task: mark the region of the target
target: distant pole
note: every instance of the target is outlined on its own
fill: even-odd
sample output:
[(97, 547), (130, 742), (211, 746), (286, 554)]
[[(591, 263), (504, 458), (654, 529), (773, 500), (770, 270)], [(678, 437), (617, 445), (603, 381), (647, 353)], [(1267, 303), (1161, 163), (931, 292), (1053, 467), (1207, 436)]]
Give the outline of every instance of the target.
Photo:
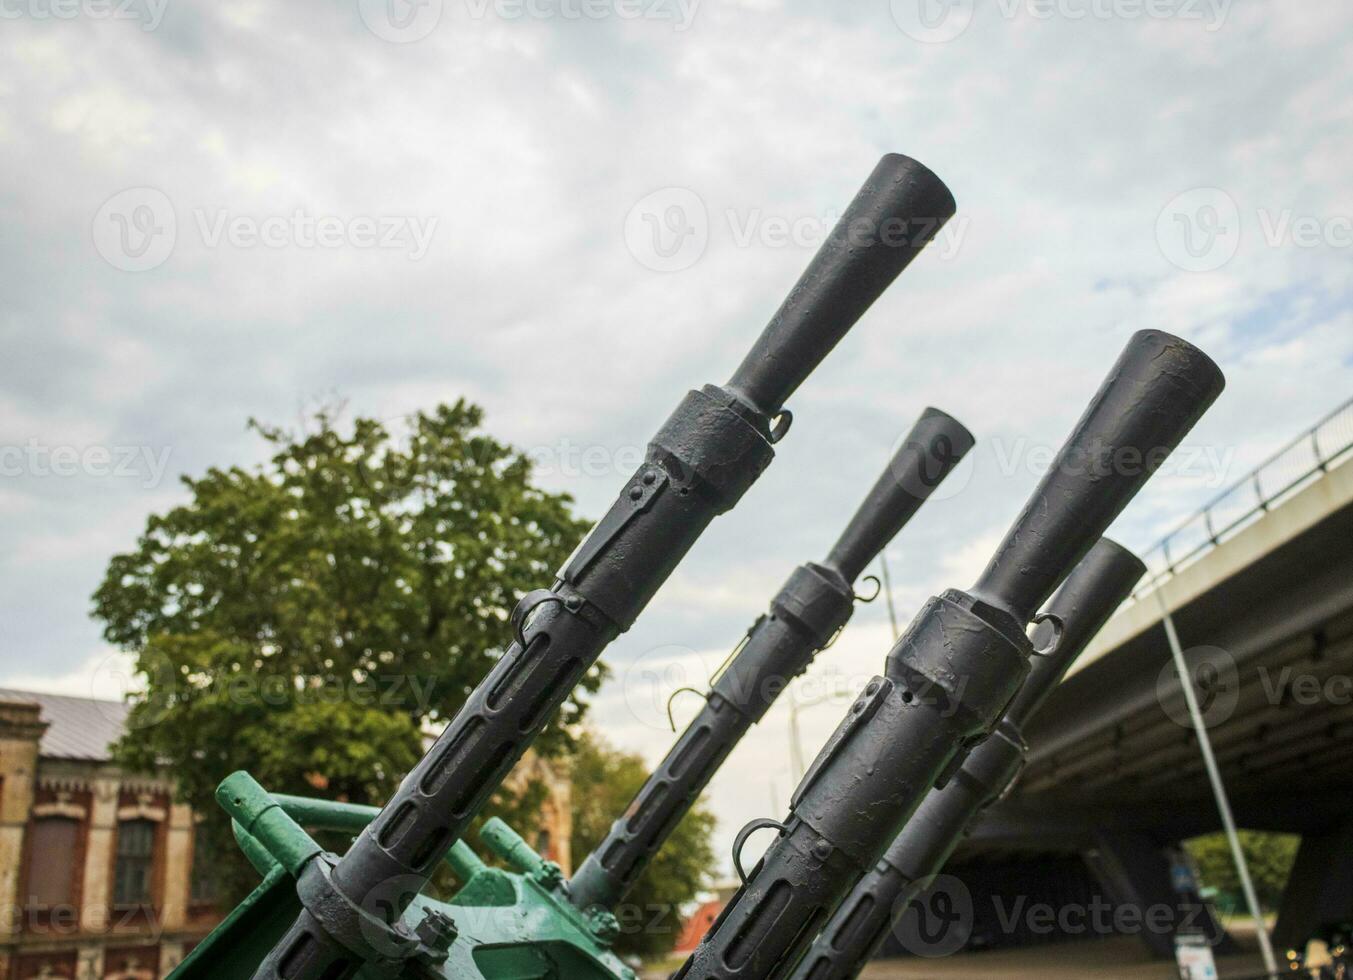
[(789, 703), (789, 750), (792, 778), (796, 788), (802, 781), (807, 771), (807, 757), (804, 751), (799, 719), (801, 709), (813, 707), (830, 701), (837, 697), (837, 692), (831, 691), (806, 699), (800, 699), (794, 689), (788, 689)]
[(894, 640), (896, 641), (899, 635), (896, 613), (893, 598), (889, 569), (886, 557), (886, 549), (881, 549), (879, 555), (879, 559), (882, 576), (882, 587), (885, 597), (887, 610)]
[(1278, 977), (1278, 968), (1270, 940), (1240, 841), (1227, 794), (1213, 751), (1210, 739), (1176, 629), (1163, 594), (1163, 586), (1158, 586), (1155, 590), (1169, 644), (1202, 755), (1246, 901), (1255, 923), (1259, 943), (1266, 970), (1270, 977)]

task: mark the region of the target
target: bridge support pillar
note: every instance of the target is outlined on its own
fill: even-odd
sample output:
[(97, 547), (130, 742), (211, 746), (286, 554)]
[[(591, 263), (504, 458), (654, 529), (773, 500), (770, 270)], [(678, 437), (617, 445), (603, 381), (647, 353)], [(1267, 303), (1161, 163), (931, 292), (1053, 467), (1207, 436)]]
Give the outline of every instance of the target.
[[(1085, 855), (1086, 862), (1108, 897), (1120, 909), (1116, 924), (1121, 932), (1137, 934), (1155, 957), (1173, 959), (1175, 955), (1175, 934), (1180, 931), (1203, 933), (1219, 952), (1228, 952), (1234, 945), (1214, 916), (1210, 906), (1194, 891), (1181, 893), (1176, 890), (1167, 848), (1144, 833), (1100, 833), (1095, 834), (1095, 847)], [(1126, 909), (1134, 910), (1131, 914), (1123, 914)]]
[(1303, 835), (1296, 859), (1284, 893), (1274, 933), (1275, 945), (1282, 949), (1304, 949), (1305, 944), (1325, 927), (1353, 922), (1353, 819), (1324, 832)]

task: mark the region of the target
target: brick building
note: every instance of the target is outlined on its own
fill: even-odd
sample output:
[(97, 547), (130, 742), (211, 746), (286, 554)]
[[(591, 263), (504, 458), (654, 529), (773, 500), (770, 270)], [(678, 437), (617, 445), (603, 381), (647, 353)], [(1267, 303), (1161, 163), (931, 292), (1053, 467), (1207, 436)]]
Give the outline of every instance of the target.
[(519, 791), (525, 789), (528, 783), (536, 780), (545, 787), (546, 794), (541, 804), (539, 820), (534, 837), (524, 828), (516, 828), (540, 855), (559, 864), (565, 875), (571, 875), (573, 870), (571, 840), (573, 824), (571, 782), (565, 770), (558, 765), (537, 755), (534, 750), (529, 749), (504, 782), (505, 786)]
[[(157, 980), (167, 975), (220, 920), (206, 870), (194, 864), (195, 820), (190, 807), (174, 802), (171, 778), (124, 774), (111, 761), (110, 746), (122, 735), (128, 709), (124, 703), (0, 689), (0, 980)], [(519, 785), (530, 778), (544, 782), (547, 792), (533, 844), (569, 871), (571, 822), (570, 784), (545, 761), (529, 752), (510, 779)]]
[(170, 780), (125, 774), (110, 762), (109, 746), (122, 734), (127, 708), (121, 703), (0, 689), (0, 979), (155, 980), (165, 974), (220, 920), (204, 875), (193, 876), (194, 818), (190, 808), (174, 802)]

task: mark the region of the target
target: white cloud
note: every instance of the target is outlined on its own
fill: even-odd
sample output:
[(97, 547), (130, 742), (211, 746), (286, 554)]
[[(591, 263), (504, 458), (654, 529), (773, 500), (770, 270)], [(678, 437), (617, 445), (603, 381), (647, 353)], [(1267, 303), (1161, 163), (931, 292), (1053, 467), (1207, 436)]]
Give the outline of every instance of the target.
[(129, 692), (143, 690), (134, 670), (134, 661), (130, 655), (107, 649), (89, 657), (73, 669), (65, 672), (55, 672), (48, 670), (20, 669), (7, 674), (4, 686), (21, 690), (103, 700), (122, 701)]
[[(0, 47), (4, 301), (4, 438), (171, 447), (170, 475), (260, 458), (245, 417), (290, 421), (305, 398), (338, 390), (356, 413), (386, 418), (464, 394), (485, 405), (494, 432), (525, 446), (640, 447), (689, 386), (724, 381), (812, 253), (802, 246), (736, 245), (728, 218), (820, 219), (843, 207), (879, 154), (898, 149), (926, 161), (954, 187), (964, 226), (954, 254), (925, 253), (794, 398), (795, 429), (740, 510), (717, 521), (644, 618), (609, 653), (618, 670), (653, 649), (676, 645), (721, 659), (795, 563), (821, 556), (902, 431), (926, 403), (954, 412), (983, 440), (969, 484), (952, 499), (930, 503), (889, 552), (903, 619), (933, 590), (970, 584), (1036, 479), (995, 465), (993, 441), (1057, 444), (1133, 329), (1172, 329), (1206, 346), (1228, 371), (1228, 392), (1190, 438), (1230, 459), (1234, 477), (1347, 395), (1353, 363), (1348, 249), (1264, 243), (1260, 209), (1333, 219), (1353, 213), (1346, 174), (1353, 112), (1353, 9), (1341, 0), (1235, 3), (1215, 33), (1193, 23), (981, 17), (949, 44), (917, 44), (895, 26), (887, 6), (748, 0), (697, 6), (689, 31), (656, 22), (476, 19), (458, 2), (426, 40), (399, 46), (374, 37), (351, 6), (175, 4), (156, 31), (116, 22), (7, 20)], [(5, 526), (3, 615), (15, 632), (0, 655), (0, 679), (40, 686), (81, 684), (99, 635), (86, 610), (109, 552), (131, 545), (147, 514), (177, 499), (172, 481), (150, 491), (88, 480), (0, 485)], [(375, 250), (209, 247), (195, 229), (197, 209), (260, 220), (271, 215), (411, 215), (439, 222), (426, 259)], [(639, 199), (666, 186), (695, 191), (714, 218), (707, 253), (683, 272), (651, 273), (625, 249), (625, 216)], [(111, 194), (141, 186), (160, 188), (175, 205), (178, 239), (161, 267), (133, 275), (107, 266), (91, 243), (91, 220)], [(1244, 231), (1235, 257), (1215, 273), (1188, 273), (1170, 264), (1156, 241), (1157, 215), (1181, 191), (1220, 186), (1238, 203)], [(713, 792), (725, 836), (790, 792), (783, 709), (778, 707), (719, 774)], [(1113, 531), (1139, 548), (1217, 489), (1201, 478), (1157, 480)], [(875, 671), (888, 645), (882, 604), (865, 608), (829, 661)], [(547, 477), (598, 516), (621, 480), (605, 473)], [(597, 723), (656, 759), (671, 737), (606, 710)], [(810, 752), (836, 721), (830, 708), (813, 708), (802, 721)]]

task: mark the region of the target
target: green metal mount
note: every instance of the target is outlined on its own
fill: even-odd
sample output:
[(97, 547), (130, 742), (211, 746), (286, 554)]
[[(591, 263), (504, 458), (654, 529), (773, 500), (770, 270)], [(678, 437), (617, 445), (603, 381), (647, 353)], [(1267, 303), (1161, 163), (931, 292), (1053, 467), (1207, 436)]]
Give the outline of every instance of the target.
[[(541, 857), (505, 823), (495, 818), (480, 833), (485, 846), (511, 870), (488, 866), (464, 841), (457, 841), (445, 861), (462, 886), (447, 903), (420, 895), (403, 917), (408, 928), (428, 944), (447, 951), (445, 962), (411, 964), (400, 976), (418, 980), (633, 980), (636, 974), (608, 949), (620, 932), (616, 918), (605, 910), (578, 911), (567, 899), (567, 882), (558, 865)], [(295, 887), (301, 872), (323, 851), (306, 829), (358, 833), (378, 814), (378, 808), (267, 793), (247, 772), (235, 772), (221, 783), (215, 796), (232, 819), (235, 836), (244, 854), (264, 880), (170, 975), (170, 980), (248, 980), (302, 908)], [(378, 980), (379, 974), (367, 967), (357, 974), (358, 980)]]

